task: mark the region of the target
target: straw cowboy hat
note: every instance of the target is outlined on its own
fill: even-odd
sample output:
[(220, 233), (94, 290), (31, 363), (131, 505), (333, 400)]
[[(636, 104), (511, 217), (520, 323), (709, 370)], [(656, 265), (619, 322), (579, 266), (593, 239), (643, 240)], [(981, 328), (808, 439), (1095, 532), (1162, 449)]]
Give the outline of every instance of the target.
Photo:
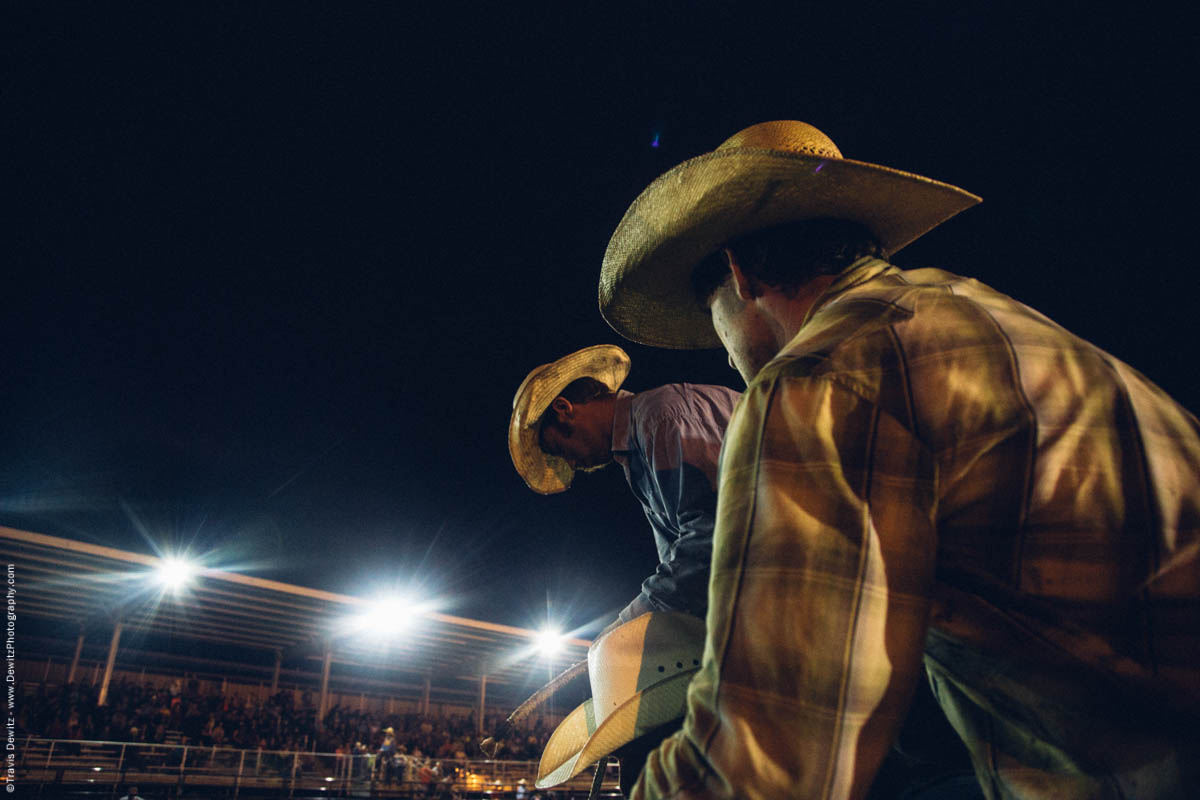
[(599, 288), (600, 313), (618, 333), (636, 342), (673, 349), (696, 349), (721, 347), (707, 311), (693, 297), (690, 276), (700, 261), (739, 236), (786, 222), (820, 218), (834, 218), (858, 222), (868, 227), (890, 255), (981, 199), (958, 187), (891, 168), (844, 158), (832, 140), (814, 126), (794, 120), (759, 123), (737, 133), (713, 151), (680, 164), (655, 180), (630, 206), (610, 240), (602, 266)]
[(650, 612), (617, 627), (595, 640), (588, 651), (588, 667), (592, 697), (573, 710), (551, 734), (539, 763), (536, 788), (548, 788), (569, 780), (603, 757), (656, 728), (685, 716), (687, 685), (699, 669), (705, 641), (705, 621), (690, 615), (674, 612)]
[(552, 494), (564, 491), (569, 487), (574, 476), (574, 469), (562, 458), (548, 455), (541, 448), (538, 441), (541, 418), (551, 403), (570, 383), (582, 377), (590, 377), (599, 381), (611, 391), (616, 391), (628, 375), (630, 364), (629, 356), (619, 347), (612, 345), (597, 345), (579, 350), (548, 364), (541, 365), (530, 372), (519, 387), (514, 398), (508, 433), (509, 451), (515, 468), (531, 489), (542, 494)]

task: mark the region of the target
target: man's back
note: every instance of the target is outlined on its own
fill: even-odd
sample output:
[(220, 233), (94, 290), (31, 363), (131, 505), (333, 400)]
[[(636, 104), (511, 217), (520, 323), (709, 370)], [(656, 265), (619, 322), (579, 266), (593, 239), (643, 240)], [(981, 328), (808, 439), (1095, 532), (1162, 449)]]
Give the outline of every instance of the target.
[[(1136, 371), (1025, 306), (977, 282), (934, 270), (884, 273), (823, 307), (781, 356), (807, 350), (822, 336), (817, 327), (828, 318), (841, 340), (828, 359), (806, 371), (811, 375), (840, 373), (856, 381), (932, 451), (937, 471), (937, 520), (940, 580), (976, 579), (1039, 601), (1030, 611), (1062, 612), (1074, 623), (1106, 639), (1117, 652), (1161, 674), (1166, 672), (1200, 697), (1200, 666), (1189, 657), (1176, 664), (1171, 655), (1197, 652), (1200, 638), (1180, 649), (1179, 630), (1200, 616), (1179, 619), (1179, 601), (1200, 598), (1200, 429), (1197, 420)], [(862, 325), (849, 305), (860, 305), (871, 320)], [(847, 323), (859, 331), (845, 337)]]
[[(895, 626), (901, 596), (928, 596), (933, 606), (924, 662), (943, 707), (985, 771), (1000, 770), (1010, 787), (1035, 786), (1050, 773), (1115, 774), (1123, 792), (1177, 776), (1177, 741), (1196, 734), (1175, 729), (1170, 713), (1193, 722), (1200, 688), (1200, 438), (1198, 421), (1135, 371), (1030, 309), (980, 284), (935, 270), (902, 272), (877, 260), (843, 274), (794, 340), (760, 373), (746, 394), (747, 416), (733, 423), (743, 438), (765, 429), (763, 449), (754, 463), (722, 463), (722, 497), (755, 497), (747, 479), (791, 486), (806, 515), (852, 532), (853, 496), (864, 497), (880, 551), (856, 572), (811, 579), (821, 564), (859, 563), (818, 554), (840, 545), (817, 536), (801, 554), (794, 543), (752, 539), (737, 572), (753, 597), (755, 570), (765, 584), (791, 569), (818, 587), (806, 601), (832, 617), (839, 601), (854, 594), (859, 638), (872, 627), (864, 618)], [(769, 530), (771, 514), (794, 514), (794, 509), (759, 498), (754, 525)], [(1080, 778), (1079, 793), (1086, 796), (1109, 779)], [(878, 591), (891, 594), (875, 613), (866, 602)], [(873, 678), (864, 672), (857, 690), (870, 695)], [(887, 650), (898, 670), (907, 660), (898, 650)], [(910, 603), (913, 626), (923, 617), (919, 604)], [(888, 628), (884, 646), (903, 649)]]
[(644, 581), (642, 594), (620, 614), (625, 621), (649, 610), (677, 610), (703, 617), (707, 603), (708, 575), (716, 500), (717, 468), (724, 431), (740, 394), (722, 386), (690, 384), (670, 384), (635, 394), (622, 393), (617, 399), (613, 423), (613, 453), (650, 523), (660, 561), (657, 571)]

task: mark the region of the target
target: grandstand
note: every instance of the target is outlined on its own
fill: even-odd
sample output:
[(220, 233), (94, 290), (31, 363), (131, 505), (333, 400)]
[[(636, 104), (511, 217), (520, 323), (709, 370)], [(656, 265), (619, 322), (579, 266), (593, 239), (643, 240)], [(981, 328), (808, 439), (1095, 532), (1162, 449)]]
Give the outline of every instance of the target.
[[(206, 796), (353, 796), (363, 791), (407, 797), (403, 781), (384, 787), (373, 750), (352, 752), (348, 742), (334, 750), (330, 721), (413, 719), (455, 720), (459, 732), (469, 724), (472, 741), (554, 674), (585, 657), (589, 641), (566, 637), (553, 655), (538, 651), (539, 631), (423, 610), (392, 609), (389, 613), (404, 616), (383, 641), (357, 625), (373, 601), (214, 569), (199, 569), (186, 590), (176, 594), (153, 581), (165, 563), (161, 558), (0, 526), (0, 556), (10, 568), (17, 705), (46, 701), (58, 687), (86, 687), (91, 694), (73, 688), (71, 698), (101, 706), (132, 691), (178, 690), (183, 681), (193, 698), (227, 697), (250, 705), (285, 701), (308, 710), (318, 732), (289, 740), (285, 750), (240, 747), (200, 746), (175, 730), (158, 742), (56, 739), (39, 730), (19, 731), (17, 780), (80, 791), (138, 780), (143, 797)], [(446, 796), (531, 796), (534, 765), (527, 760), (481, 761), (479, 752), (461, 752), (441, 771)], [(573, 696), (548, 709), (539, 723), (545, 731), (579, 699)]]

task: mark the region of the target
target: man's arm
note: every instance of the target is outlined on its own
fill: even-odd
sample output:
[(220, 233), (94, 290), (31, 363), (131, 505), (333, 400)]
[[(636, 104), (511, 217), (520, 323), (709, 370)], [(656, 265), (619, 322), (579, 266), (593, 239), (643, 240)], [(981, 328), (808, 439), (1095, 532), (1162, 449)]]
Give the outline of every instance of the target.
[(715, 537), (708, 634), (702, 669), (690, 686), (686, 725), (650, 756), (632, 796), (636, 797), (863, 797), (899, 727), (920, 671), (936, 548), (933, 459), (907, 429), (858, 392), (853, 384), (834, 377), (789, 377), (784, 364), (757, 378), (743, 399), (726, 435)]
[(683, 473), (660, 474), (655, 483), (669, 487), (670, 497), (677, 497), (684, 506), (670, 519), (647, 509), (646, 515), (654, 532), (661, 559), (653, 574), (644, 580), (640, 594), (621, 612), (620, 621), (627, 621), (652, 610), (674, 610), (704, 616), (706, 605), (716, 499), (716, 490), (700, 471), (685, 465)]
[(624, 622), (650, 610), (676, 610), (703, 616), (706, 606), (717, 493), (716, 476), (727, 412), (722, 408), (718, 414), (706, 405), (702, 411), (693, 407), (700, 402), (694, 398), (690, 402), (637, 421), (637, 439), (643, 455), (641, 470), (631, 473), (643, 498), (647, 518), (654, 533), (660, 560), (655, 572), (644, 581), (640, 595), (621, 612), (620, 619)]

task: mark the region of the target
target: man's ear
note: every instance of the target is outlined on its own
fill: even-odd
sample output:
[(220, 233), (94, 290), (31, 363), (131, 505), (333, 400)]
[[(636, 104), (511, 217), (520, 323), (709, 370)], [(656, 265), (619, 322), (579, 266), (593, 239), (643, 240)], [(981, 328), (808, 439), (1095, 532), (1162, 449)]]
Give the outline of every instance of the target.
[(570, 422), (573, 418), (574, 414), (574, 409), (571, 403), (565, 397), (559, 396), (552, 401), (550, 408), (554, 411), (556, 417), (559, 422), (564, 423)]
[(733, 280), (733, 287), (738, 297), (743, 303), (758, 297), (761, 293), (760, 287), (754, 279), (746, 275), (742, 270), (735, 254), (731, 249), (725, 247), (724, 251)]

